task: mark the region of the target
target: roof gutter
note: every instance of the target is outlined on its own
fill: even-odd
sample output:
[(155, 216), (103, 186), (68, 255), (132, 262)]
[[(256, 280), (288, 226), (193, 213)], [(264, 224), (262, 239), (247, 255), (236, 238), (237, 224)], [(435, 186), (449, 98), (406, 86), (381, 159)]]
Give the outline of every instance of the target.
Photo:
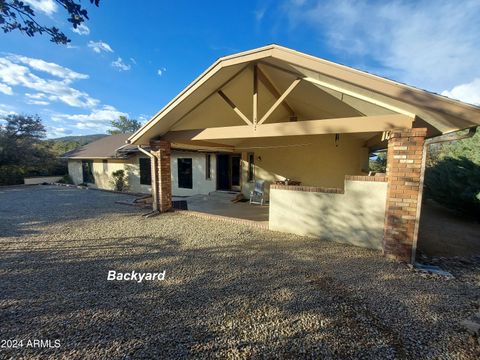
[(151, 180), (152, 184), (151, 188), (153, 201), (152, 202), (152, 212), (158, 212), (158, 204), (157, 193), (158, 195), (157, 188), (158, 184), (157, 179), (157, 172), (154, 170), (157, 169), (157, 159), (151, 152), (147, 151), (144, 149), (139, 145), (137, 147), (139, 151), (148, 156), (151, 160), (151, 170), (152, 168), (151, 175)]
[(421, 209), (423, 196), (424, 182), (426, 163), (428, 148), (432, 144), (455, 141), (462, 140), (473, 137), (476, 134), (477, 126), (470, 128), (467, 134), (457, 134), (453, 133), (442, 135), (432, 138), (426, 139), (424, 143), (422, 159), (420, 180), (418, 196), (417, 201), (416, 221), (414, 231), (412, 250), (411, 263), (415, 264), (418, 236)]

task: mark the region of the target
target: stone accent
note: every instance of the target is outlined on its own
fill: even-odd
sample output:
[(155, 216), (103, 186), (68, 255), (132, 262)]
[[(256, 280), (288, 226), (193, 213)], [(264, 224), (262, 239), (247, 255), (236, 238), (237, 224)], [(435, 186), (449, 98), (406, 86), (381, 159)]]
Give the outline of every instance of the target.
[(427, 130), (423, 128), (412, 128), (414, 129), (396, 131), (392, 132), (388, 141), (387, 164), (387, 178), (388, 184), (383, 247), (384, 255), (388, 257), (403, 261), (410, 262), (415, 238), (415, 229), (418, 224), (420, 213), (419, 199), (420, 187), (423, 181), (422, 166), (422, 159), (424, 148), (424, 142)]
[(385, 175), (383, 174), (378, 174), (374, 176), (354, 175), (347, 175), (345, 176), (345, 180), (350, 181), (363, 181), (382, 182), (386, 182), (387, 180)]
[(171, 147), (170, 142), (161, 140), (150, 141), (151, 152), (156, 158), (155, 165), (152, 171), (155, 171), (157, 175), (157, 187), (156, 185), (157, 197), (156, 195), (158, 210), (161, 212), (166, 212), (172, 210), (172, 195), (171, 172)]

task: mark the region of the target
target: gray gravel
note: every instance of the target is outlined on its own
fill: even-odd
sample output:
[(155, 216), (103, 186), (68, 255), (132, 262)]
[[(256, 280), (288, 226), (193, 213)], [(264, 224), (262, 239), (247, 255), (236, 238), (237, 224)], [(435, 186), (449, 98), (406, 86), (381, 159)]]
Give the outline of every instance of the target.
[[(461, 329), (460, 322), (476, 312), (480, 295), (480, 270), (477, 264), (451, 266), (454, 280), (420, 274), (403, 265), (382, 258), (378, 252), (309, 238), (271, 232), (218, 221), (205, 220), (179, 213), (166, 214), (150, 219), (141, 218), (141, 210), (113, 203), (126, 195), (49, 186), (37, 186), (28, 188), (0, 189), (0, 339), (59, 339), (62, 345), (57, 349), (0, 349), (0, 358), (103, 359), (174, 358), (293, 358), (392, 359), (396, 358), (427, 359), (477, 359), (480, 355), (480, 348), (476, 340)], [(166, 281), (139, 283), (106, 281), (107, 270), (156, 272), (166, 270)]]

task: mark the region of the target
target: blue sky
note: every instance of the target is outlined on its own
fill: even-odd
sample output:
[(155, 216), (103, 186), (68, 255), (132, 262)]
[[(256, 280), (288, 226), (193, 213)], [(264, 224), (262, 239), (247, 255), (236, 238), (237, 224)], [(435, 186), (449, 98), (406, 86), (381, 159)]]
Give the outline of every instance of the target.
[(219, 57), (268, 44), (275, 43), (455, 98), (480, 105), (480, 47), (478, 43), (480, 32), (480, 1), (389, 1), (318, 0), (182, 1), (153, 1), (101, 0), (99, 9), (82, 0), (91, 18), (79, 31), (73, 32), (62, 9), (55, 5), (55, 0), (28, 0), (44, 23), (59, 26), (72, 40), (69, 46), (55, 45), (45, 36), (30, 38), (18, 33), (0, 34), (0, 115), (11, 113), (39, 114), (47, 127), (49, 137), (106, 132), (111, 120), (121, 115), (146, 121)]

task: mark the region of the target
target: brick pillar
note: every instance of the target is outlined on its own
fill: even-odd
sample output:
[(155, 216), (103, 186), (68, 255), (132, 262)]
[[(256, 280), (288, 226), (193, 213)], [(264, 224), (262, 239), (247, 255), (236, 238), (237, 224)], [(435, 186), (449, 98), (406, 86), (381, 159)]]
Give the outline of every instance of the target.
[(152, 169), (156, 174), (157, 183), (156, 190), (157, 207), (160, 212), (165, 212), (171, 210), (172, 206), (172, 197), (171, 174), (171, 151), (170, 142), (161, 140), (150, 141), (151, 153), (155, 156), (156, 160), (154, 166)]
[(403, 261), (410, 262), (416, 235), (416, 229), (420, 215), (419, 197), (420, 187), (423, 182), (422, 165), (422, 158), (427, 128), (414, 128), (413, 129), (394, 131), (390, 136), (388, 142), (387, 165), (387, 176), (388, 184), (383, 246), (384, 255), (388, 257)]

